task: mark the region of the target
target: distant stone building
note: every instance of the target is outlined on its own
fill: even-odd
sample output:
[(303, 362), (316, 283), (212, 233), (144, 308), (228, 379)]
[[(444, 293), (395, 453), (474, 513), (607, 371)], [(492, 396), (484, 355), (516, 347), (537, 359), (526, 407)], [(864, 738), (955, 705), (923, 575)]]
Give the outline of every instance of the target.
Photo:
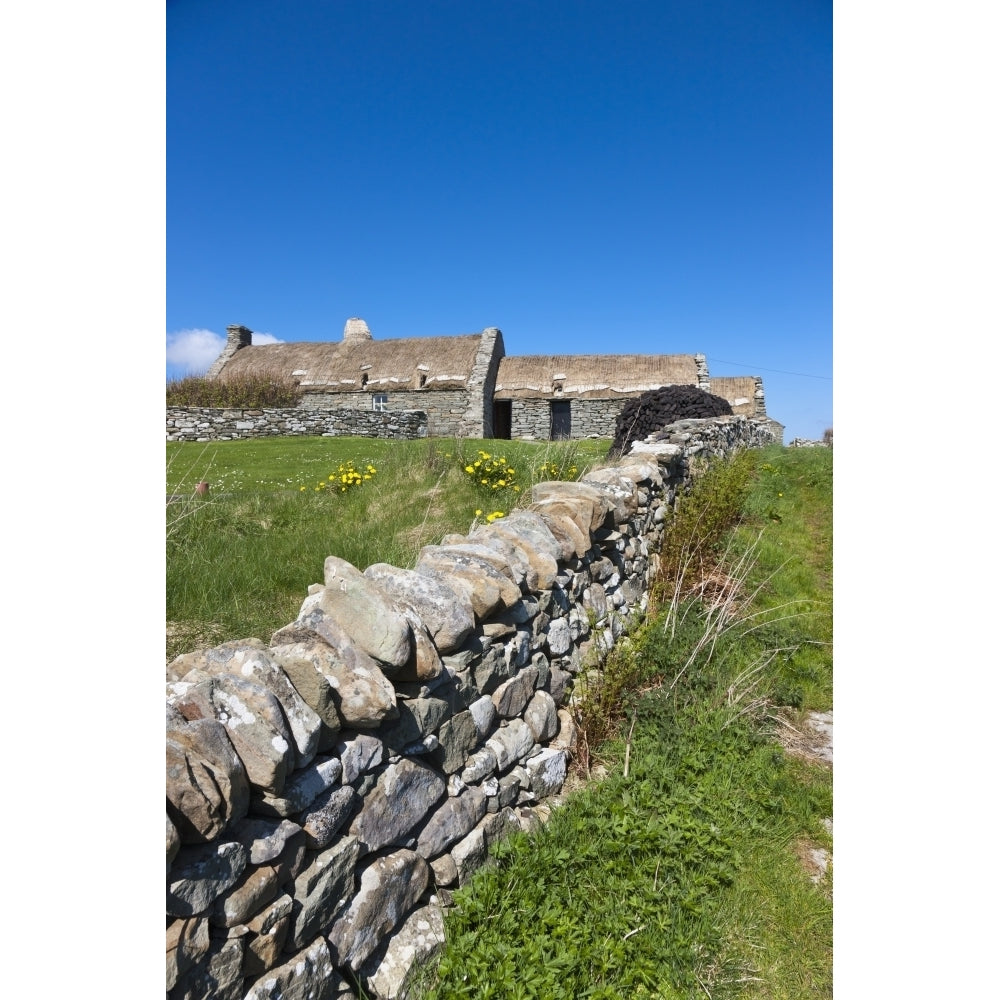
[(376, 340), (363, 319), (348, 319), (342, 341), (252, 345), (252, 331), (244, 326), (229, 326), (227, 344), (206, 377), (222, 379), (266, 375), (297, 381), (303, 393), (299, 407), (316, 409), (415, 410), (426, 412), (428, 436), (447, 437), (542, 439), (613, 437), (616, 419), (625, 401), (646, 391), (671, 385), (693, 385), (728, 399), (735, 414), (766, 416), (762, 379), (753, 375), (712, 380), (703, 354), (645, 355), (554, 355), (506, 356), (501, 331), (493, 326), (469, 335)]

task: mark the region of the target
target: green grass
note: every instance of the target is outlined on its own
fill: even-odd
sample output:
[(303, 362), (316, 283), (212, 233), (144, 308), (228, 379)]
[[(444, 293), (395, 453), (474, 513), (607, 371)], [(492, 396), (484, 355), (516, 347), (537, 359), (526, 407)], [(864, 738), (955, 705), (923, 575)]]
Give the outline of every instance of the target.
[[(830, 877), (814, 885), (797, 855), (804, 846), (833, 847), (822, 820), (833, 815), (831, 771), (787, 754), (776, 740), (776, 713), (830, 708), (832, 694), (830, 628), (831, 451), (775, 449), (752, 455), (753, 477), (740, 462), (726, 464), (734, 478), (692, 491), (690, 505), (738, 494), (745, 518), (718, 547), (723, 563), (706, 568), (717, 584), (704, 593), (731, 612), (721, 620), (711, 604), (683, 592), (610, 657), (604, 674), (609, 691), (590, 694), (618, 723), (590, 742), (591, 755), (605, 764), (610, 776), (569, 797), (542, 832), (509, 840), (495, 851), (495, 866), (477, 874), (457, 894), (446, 921), (448, 943), (437, 966), (423, 970), (416, 994), (425, 1000), (459, 997), (492, 998), (811, 998), (832, 996), (832, 909)], [(796, 709), (779, 707), (791, 690)], [(586, 723), (586, 703), (577, 714)]]
[[(261, 440), (210, 443), (168, 443), (166, 477), (167, 573), (167, 660), (191, 649), (232, 639), (255, 637), (268, 640), (272, 632), (295, 618), (310, 584), (322, 581), (324, 558), (335, 554), (362, 569), (378, 561), (410, 568), (424, 544), (437, 544), (447, 532), (466, 533), (477, 520), (528, 501), (532, 482), (553, 478), (553, 462), (576, 478), (604, 458), (608, 441), (541, 443), (462, 440), (392, 441), (362, 438), (270, 438)], [(515, 476), (471, 476), (464, 469), (482, 461), (481, 452), (506, 459)], [(370, 464), (375, 475), (340, 491), (342, 466), (366, 474)], [(196, 497), (193, 487), (202, 479), (210, 484), (206, 498)]]
[(761, 532), (754, 581), (762, 587), (755, 599), (758, 608), (769, 612), (766, 618), (776, 624), (763, 624), (758, 641), (768, 645), (794, 647), (794, 653), (779, 659), (780, 670), (774, 694), (777, 703), (821, 712), (832, 707), (831, 647), (833, 635), (832, 602), (832, 450), (825, 448), (785, 449), (774, 447), (760, 451), (757, 480), (745, 509), (746, 521), (739, 538), (745, 545), (752, 534)]

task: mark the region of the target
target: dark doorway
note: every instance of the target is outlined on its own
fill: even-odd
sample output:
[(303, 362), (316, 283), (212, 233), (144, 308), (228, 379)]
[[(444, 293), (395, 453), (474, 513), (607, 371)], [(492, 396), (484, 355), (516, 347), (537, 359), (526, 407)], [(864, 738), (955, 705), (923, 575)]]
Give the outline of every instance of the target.
[(509, 440), (511, 437), (511, 400), (495, 400), (493, 406), (493, 437), (499, 439), (505, 439)]
[(552, 400), (551, 404), (551, 430), (550, 439), (555, 440), (568, 439), (571, 435), (571, 424), (570, 401), (562, 401)]

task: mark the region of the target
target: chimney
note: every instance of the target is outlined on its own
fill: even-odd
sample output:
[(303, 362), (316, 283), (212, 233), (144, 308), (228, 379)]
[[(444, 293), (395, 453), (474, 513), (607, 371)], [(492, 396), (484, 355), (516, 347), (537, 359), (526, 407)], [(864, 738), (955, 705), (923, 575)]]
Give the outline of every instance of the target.
[(227, 348), (231, 348), (234, 352), (240, 348), (252, 345), (252, 331), (247, 327), (240, 325), (229, 325), (227, 328)]
[(252, 346), (252, 331), (247, 327), (240, 325), (228, 325), (227, 330), (227, 342), (219, 356), (207, 372), (205, 378), (211, 380), (217, 379), (228, 361), (233, 357), (238, 350), (245, 347)]
[(363, 319), (357, 318), (349, 318), (345, 325), (343, 335), (343, 342), (349, 344), (356, 344), (374, 340), (367, 324)]

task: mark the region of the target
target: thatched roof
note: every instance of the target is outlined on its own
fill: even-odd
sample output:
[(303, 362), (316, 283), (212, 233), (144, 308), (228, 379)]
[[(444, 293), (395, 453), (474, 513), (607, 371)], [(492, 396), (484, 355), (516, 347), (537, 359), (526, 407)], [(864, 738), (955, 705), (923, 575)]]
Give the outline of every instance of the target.
[(733, 409), (733, 413), (738, 415), (751, 416), (755, 414), (757, 410), (756, 398), (757, 382), (755, 376), (737, 376), (717, 377), (713, 376), (711, 380), (711, 393), (728, 401)]
[(247, 376), (270, 375), (297, 380), (305, 391), (333, 390), (347, 392), (355, 391), (426, 390), (463, 388), (467, 385), (483, 335), (479, 333), (467, 335), (346, 342), (308, 342), (253, 345), (239, 349), (220, 371), (219, 379)]
[(694, 355), (602, 355), (556, 356), (534, 355), (530, 356), (510, 356), (501, 358), (494, 396), (498, 399), (544, 398), (619, 398), (670, 385), (698, 385), (698, 365)]

